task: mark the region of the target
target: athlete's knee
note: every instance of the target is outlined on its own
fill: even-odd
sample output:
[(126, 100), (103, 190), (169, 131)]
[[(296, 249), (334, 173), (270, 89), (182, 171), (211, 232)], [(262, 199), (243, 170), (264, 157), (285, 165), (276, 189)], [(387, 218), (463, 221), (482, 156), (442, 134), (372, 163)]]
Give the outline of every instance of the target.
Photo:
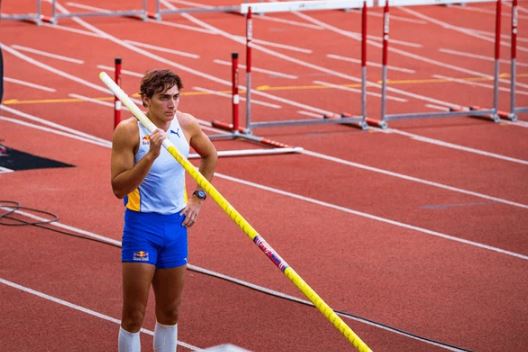
[(141, 307), (138, 307), (134, 309), (129, 308), (123, 310), (122, 320), (121, 324), (123, 328), (129, 332), (136, 332), (140, 330), (142, 326), (145, 314), (145, 308)]
[(179, 310), (179, 301), (165, 306), (161, 306), (156, 307), (156, 317), (158, 321), (162, 324), (169, 325), (173, 325), (178, 322)]

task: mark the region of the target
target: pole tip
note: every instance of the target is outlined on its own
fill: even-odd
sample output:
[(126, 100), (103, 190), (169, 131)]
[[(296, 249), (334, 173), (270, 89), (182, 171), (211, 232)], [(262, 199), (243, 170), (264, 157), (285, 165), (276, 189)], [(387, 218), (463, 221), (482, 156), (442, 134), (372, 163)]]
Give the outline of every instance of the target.
[(233, 52), (232, 54), (231, 52), (231, 57), (234, 59), (238, 58), (239, 54), (237, 52)]
[(118, 57), (119, 58), (115, 58), (115, 64), (121, 64), (122, 63), (122, 59)]

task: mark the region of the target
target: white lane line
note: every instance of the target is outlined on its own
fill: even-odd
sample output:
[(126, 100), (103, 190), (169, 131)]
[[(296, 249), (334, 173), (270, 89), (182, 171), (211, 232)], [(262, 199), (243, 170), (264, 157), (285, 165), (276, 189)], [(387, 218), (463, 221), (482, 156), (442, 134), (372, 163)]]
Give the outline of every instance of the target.
[(191, 26), (175, 22), (163, 21), (164, 20), (159, 21), (154, 19), (147, 19), (147, 23), (154, 24), (166, 26), (196, 32), (206, 34), (215, 34), (210, 31), (199, 27)]
[(97, 34), (94, 34), (94, 33), (74, 28), (56, 24), (41, 23), (41, 26), (50, 28), (55, 29), (57, 29), (82, 35), (98, 38), (102, 38)]
[[(340, 90), (350, 91), (356, 93), (361, 94), (361, 90), (359, 89), (349, 87), (342, 85), (333, 84), (331, 83), (318, 80), (314, 80), (313, 83), (324, 86)], [(399, 102), (408, 102), (408, 100), (406, 99), (388, 95), (385, 97), (389, 100), (391, 100)], [(371, 92), (367, 91), (367, 95), (369, 95), (377, 97), (381, 97), (381, 94), (375, 92)]]
[(23, 51), (35, 54), (42, 56), (60, 60), (63, 61), (78, 64), (84, 64), (84, 60), (77, 59), (53, 53), (24, 46), (13, 44), (11, 47), (20, 51)]
[[(262, 73), (267, 74), (273, 76), (289, 79), (298, 79), (298, 76), (270, 70), (265, 69), (252, 66), (251, 69), (253, 73), (253, 71)], [(232, 63), (228, 61), (216, 59), (212, 61), (214, 62), (214, 63), (226, 66), (232, 66)], [(246, 65), (242, 64), (238, 64), (239, 68), (244, 69), (246, 68)]]
[[(253, 18), (259, 20), (264, 20), (278, 22), (301, 27), (313, 29), (318, 30), (323, 29), (317, 26), (299, 22), (295, 21), (288, 20), (280, 18), (266, 16), (265, 14), (259, 14)], [(206, 9), (213, 9), (215, 6), (194, 2), (181, 0), (169, 0), (169, 2), (176, 4), (182, 4), (188, 6)]]
[[(31, 288), (27, 287), (6, 279), (0, 277), (0, 283), (23, 292), (36, 296), (43, 299), (66, 307), (94, 317), (120, 325), (121, 321), (118, 319), (96, 311), (71, 302), (62, 299)], [(201, 349), (195, 346), (185, 342), (179, 340), (177, 344), (194, 351), (200, 351)], [(150, 330), (145, 328), (141, 328), (141, 332), (153, 336), (154, 332)]]
[[(141, 78), (145, 75), (140, 73), (124, 69), (121, 69), (121, 73), (124, 75), (126, 75), (138, 78)], [(115, 67), (113, 67), (105, 65), (97, 65), (98, 68), (101, 69), (112, 72), (113, 73), (115, 69)]]
[[(393, 20), (397, 21), (424, 25), (422, 24), (427, 24), (427, 22), (423, 20), (419, 20), (412, 18), (395, 15), (391, 13), (390, 16), (390, 20), (393, 21)], [(379, 17), (383, 17), (383, 13), (379, 12), (369, 11), (367, 16)]]
[(463, 189), (432, 181), (387, 170), (350, 161), (311, 151), (305, 149), (301, 153), (314, 157), (330, 161), (344, 165), (360, 169), (385, 175), (413, 182), (430, 186), (437, 188), (467, 195), (511, 206), (528, 209), (528, 205), (512, 201), (505, 199)]
[[(187, 264), (189, 269), (200, 273), (238, 283), (261, 292), (270, 293), (275, 296), (292, 300), (304, 304), (314, 306), (311, 302), (265, 287), (243, 280), (218, 272), (191, 264)], [(335, 312), (340, 316), (374, 327), (409, 338), (414, 339), (452, 351), (460, 351), (457, 349), (453, 348), (425, 339), (421, 338), (398, 329), (392, 328), (382, 324), (349, 314), (345, 314), (340, 312)], [(72, 226), (64, 225), (69, 231), (78, 233), (88, 238), (91, 238), (117, 247), (121, 247), (121, 242), (113, 239), (78, 228)], [(46, 219), (39, 217), (33, 214), (17, 211), (23, 215), (28, 216), (39, 221), (45, 221)], [(2, 208), (5, 210), (10, 210), (10, 208)]]
[[(361, 60), (349, 57), (333, 54), (327, 54), (326, 56), (329, 58), (353, 63), (357, 64), (361, 64)], [(415, 70), (393, 66), (388, 66), (388, 70), (391, 71), (397, 71), (410, 74), (415, 74), (416, 72)], [(367, 61), (367, 66), (375, 67), (380, 68), (383, 66), (379, 63)]]
[[(338, 163), (344, 165), (354, 167), (360, 169), (398, 178), (417, 183), (423, 184), (437, 188), (472, 196), (507, 205), (528, 209), (528, 205), (500, 198), (447, 185), (403, 174), (366, 165), (338, 158), (307, 150), (305, 150), (300, 153), (314, 157)], [(387, 133), (397, 133), (412, 137), (412, 134), (401, 131), (393, 131), (389, 129)], [(100, 143), (99, 140), (106, 142), (105, 147), (111, 147), (111, 142), (100, 139), (96, 141), (91, 141), (95, 144)], [(84, 140), (88, 134), (87, 134), (73, 130), (77, 138), (80, 134)], [(61, 126), (60, 130), (65, 130), (69, 131), (72, 129), (66, 128)], [(427, 141), (435, 145), (438, 142), (434, 141)], [(56, 124), (52, 124), (56, 127), (61, 125)], [(418, 138), (425, 138), (421, 136), (415, 136)], [(520, 162), (528, 164), (525, 160)], [(461, 146), (455, 146), (459, 148)]]
[[(491, 16), (495, 16), (496, 14), (495, 10), (486, 9), (478, 8), (480, 7), (468, 6), (459, 6), (455, 7), (459, 10), (461, 10), (490, 14)], [(511, 19), (511, 11), (503, 11), (503, 16), (510, 17)], [(528, 19), (528, 16), (526, 16), (518, 15), (518, 19)], [(505, 5), (508, 3), (504, 2), (502, 3)]]
[(277, 17), (273, 17), (268, 14), (261, 14), (263, 15), (253, 17), (258, 21), (268, 21), (272, 22), (283, 23), (294, 26), (312, 29), (315, 30), (322, 30), (324, 29), (319, 26), (305, 23), (297, 21), (289, 20)]
[[(204, 32), (204, 31), (198, 28), (186, 25), (175, 23), (170, 22), (160, 21), (149, 19), (147, 17), (146, 21), (152, 23), (158, 23), (163, 22), (168, 25), (182, 29), (190, 30), (193, 31)], [(68, 2), (67, 5), (73, 7), (75, 7), (91, 11), (108, 13), (111, 12), (110, 10), (98, 7), (90, 6), (82, 4), (72, 2)]]
[(109, 141), (75, 129), (67, 127), (63, 125), (56, 123), (50, 121), (43, 118), (32, 115), (12, 108), (5, 105), (1, 105), (1, 110), (9, 112), (12, 114), (43, 125), (48, 126), (55, 129), (75, 135), (85, 139), (95, 140), (99, 143), (105, 144), (109, 143)]
[[(506, 250), (496, 247), (473, 241), (467, 240), (443, 233), (412, 225), (352, 209), (340, 206), (290, 192), (244, 180), (222, 174), (218, 174), (218, 177), (234, 182), (288, 197), (296, 199), (328, 208), (355, 215), (361, 217), (407, 229), (424, 234), (463, 244), (482, 249), (518, 258), (524, 260), (528, 260), (528, 256), (523, 254)], [(300, 153), (308, 155), (315, 155), (319, 154), (305, 150)]]
[(301, 110), (298, 110), (297, 112), (302, 115), (314, 118), (321, 118), (321, 115), (313, 112)]
[[(78, 23), (101, 35), (102, 37), (107, 38), (117, 43), (146, 56), (164, 63), (174, 66), (191, 73), (225, 85), (231, 85), (231, 82), (226, 81), (210, 75), (189, 68), (185, 66), (175, 64), (173, 62), (154, 55), (137, 48), (122, 43), (116, 38), (94, 27), (79, 19), (75, 18)], [(279, 101), (318, 113), (324, 114), (333, 113), (333, 112), (328, 111), (282, 98), (276, 97), (267, 93), (256, 90), (255, 89), (254, 94), (264, 96), (270, 99)], [(388, 87), (388, 91), (394, 91), (404, 95), (415, 97), (432, 103), (454, 108), (462, 108), (458, 105), (449, 103), (415, 94), (409, 93), (405, 91), (390, 87)], [(372, 86), (380, 87), (378, 84), (371, 83)], [(213, 29), (214, 33), (214, 27), (204, 24), (208, 27)], [(471, 149), (464, 148), (465, 151), (470, 151)], [(353, 77), (354, 80), (358, 81), (360, 80)], [(57, 6), (62, 10), (60, 5)], [(440, 144), (445, 142), (439, 141)]]
[[(423, 45), (418, 43), (405, 41), (392, 38), (391, 38), (390, 42), (391, 44), (405, 46), (415, 48), (423, 48)], [(367, 43), (375, 42), (382, 43), (383, 39), (380, 37), (372, 35), (368, 35), (367, 37), (368, 39)], [(361, 34), (356, 32), (349, 32), (356, 35), (358, 39), (361, 38)]]
[(65, 132), (55, 129), (37, 125), (33, 123), (23, 121), (3, 116), (0, 116), (0, 121), (10, 122), (11, 123), (31, 128), (43, 131), (73, 139), (82, 141), (104, 147), (110, 148), (111, 144), (100, 142), (93, 139), (82, 137), (80, 135), (76, 135), (69, 132)]
[(469, 147), (443, 141), (427, 137), (400, 130), (393, 129), (389, 129), (385, 130), (389, 133), (392, 133), (402, 135), (418, 141), (432, 144), (471, 153), (501, 160), (515, 163), (523, 165), (528, 165), (528, 161), (511, 157), (506, 156), (499, 154)]
[(21, 80), (8, 77), (4, 77), (4, 80), (11, 83), (29, 87), (32, 88), (48, 92), (56, 92), (56, 89), (38, 84), (33, 83)]
[[(396, 53), (400, 55), (437, 66), (447, 68), (455, 71), (462, 72), (467, 74), (474, 75), (481, 77), (489, 78), (493, 79), (493, 75), (487, 74), (453, 65), (419, 55), (411, 53), (411, 52), (392, 47), (389, 47), (389, 51)], [(360, 41), (360, 38), (356, 35), (350, 32), (328, 24), (321, 21), (315, 19), (304, 14), (301, 15), (311, 22), (318, 24), (325, 27), (325, 28), (334, 32), (353, 39)], [(371, 42), (370, 44), (377, 47), (381, 47), (380, 43)], [(338, 76), (342, 76), (342, 74), (334, 74)], [(502, 81), (508, 83), (508, 81), (503, 79)]]
[[(494, 89), (494, 85), (475, 81), (476, 80), (473, 80), (463, 79), (434, 74), (432, 78), (435, 78), (452, 82), (476, 87), (480, 87), (490, 89)], [(510, 89), (506, 87), (502, 87), (498, 86), (499, 91), (508, 92), (509, 94), (510, 90)], [(528, 95), (528, 91), (524, 91), (516, 90), (516, 94), (523, 95)]]
[[(210, 94), (232, 99), (232, 95), (228, 93), (225, 93), (200, 87), (193, 87), (193, 89), (197, 91), (209, 93)], [(268, 107), (275, 109), (280, 109), (283, 107), (282, 106), (253, 99), (251, 102), (257, 104), (255, 105), (260, 105)], [(239, 97), (240, 101), (244, 101), (247, 100), (243, 97), (241, 96)]]
[[(484, 36), (477, 33), (472, 29), (469, 29), (454, 25), (431, 17), (408, 8), (400, 7), (401, 11), (408, 13), (416, 17), (437, 25), (443, 28), (451, 30), (480, 39), (486, 41), (494, 43), (495, 41), (494, 37)], [(528, 51), (528, 49), (519, 46), (516, 48), (520, 51)], [(510, 46), (506, 43), (501, 41), (502, 46)]]
[[(310, 49), (302, 48), (297, 46), (287, 45), (282, 43), (278, 43), (264, 40), (256, 38), (252, 39), (252, 44), (260, 44), (263, 46), (267, 46), (271, 47), (284, 49), (296, 52), (298, 52), (306, 54), (311, 54), (313, 51)], [(246, 36), (232, 35), (241, 43), (246, 41)]]
[(442, 111), (449, 111), (449, 109), (444, 106), (440, 106), (432, 104), (425, 104), (426, 107), (429, 108)]
[[(489, 56), (480, 55), (461, 51), (444, 48), (439, 48), (438, 51), (448, 54), (465, 57), (475, 59), (482, 60), (490, 62), (494, 62), (495, 60), (493, 57)], [(528, 64), (524, 63), (517, 62), (516, 65), (520, 67), (528, 67)], [(507, 59), (503, 59), (502, 58), (501, 63), (505, 64), (509, 64), (509, 61)]]
[(141, 47), (158, 51), (172, 54), (180, 56), (185, 57), (196, 59), (200, 59), (200, 55), (179, 50), (172, 49), (150, 44), (148, 44), (141, 42), (129, 40), (123, 40), (126, 42), (133, 45)]
[(66, 5), (77, 8), (90, 11), (97, 12), (109, 13), (111, 12), (110, 10), (92, 6), (82, 4), (73, 2), (67, 2)]
[(93, 103), (99, 105), (101, 105), (107, 107), (114, 107), (114, 104), (107, 101), (104, 101), (97, 99), (92, 98), (77, 94), (73, 93), (71, 93), (67, 95), (69, 96), (76, 99), (78, 99), (87, 102)]
[(0, 43), (0, 45), (4, 51), (9, 53), (13, 55), (34, 65), (54, 73), (62, 77), (90, 87), (106, 94), (113, 95), (111, 91), (103, 87), (82, 79), (78, 77), (65, 72), (43, 63), (25, 55), (7, 45)]
[[(181, 65), (177, 65), (170, 61), (154, 55), (137, 48), (122, 43), (116, 38), (98, 29), (79, 19), (75, 18), (78, 23), (107, 38), (117, 43), (146, 56), (154, 59), (177, 67), (181, 69), (194, 74), (225, 85), (231, 85), (231, 82), (226, 81), (210, 75), (202, 73), (193, 69)], [(277, 97), (255, 89), (254, 94), (264, 96), (270, 99), (279, 101), (318, 113), (324, 114), (333, 113), (328, 111), (282, 98)], [(424, 100), (431, 103), (448, 106), (454, 108), (461, 108), (460, 106), (435, 99), (411, 93), (398, 89), (392, 87), (388, 87), (388, 91), (394, 91), (404, 95), (410, 96)], [(215, 30), (213, 26), (203, 23), (208, 29)], [(451, 145), (442, 141), (436, 141), (444, 146)], [(474, 150), (475, 149), (462, 147), (461, 150), (468, 151)], [(354, 80), (359, 81), (359, 79), (352, 77)], [(370, 84), (379, 87), (379, 84)], [(424, 138), (426, 137), (417, 136), (417, 138)], [(229, 38), (230, 34), (225, 33)], [(428, 138), (424, 140), (432, 140)], [(201, 24), (203, 22), (197, 21)], [(220, 33), (224, 33), (218, 30)], [(61, 8), (59, 4), (59, 9)]]

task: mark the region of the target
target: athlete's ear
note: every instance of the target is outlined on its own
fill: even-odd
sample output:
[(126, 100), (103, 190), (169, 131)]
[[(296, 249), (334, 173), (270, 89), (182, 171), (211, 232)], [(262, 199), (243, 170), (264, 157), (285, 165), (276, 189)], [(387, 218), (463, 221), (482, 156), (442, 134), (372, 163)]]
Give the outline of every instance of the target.
[(140, 97), (142, 98), (142, 101), (143, 107), (148, 108), (150, 102), (150, 98), (149, 98), (145, 96)]

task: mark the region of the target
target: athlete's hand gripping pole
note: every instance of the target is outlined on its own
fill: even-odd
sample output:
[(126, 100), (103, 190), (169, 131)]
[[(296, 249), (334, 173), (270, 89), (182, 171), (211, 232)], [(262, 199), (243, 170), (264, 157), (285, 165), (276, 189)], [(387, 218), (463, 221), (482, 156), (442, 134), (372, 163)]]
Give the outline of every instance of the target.
[[(351, 344), (360, 352), (371, 352), (371, 350), (350, 328), (294, 270), (275, 251), (242, 216), (190, 162), (181, 155), (173, 144), (168, 139), (164, 139), (163, 145), (171, 155), (175, 158), (197, 183), (223, 210), (242, 230), (272, 261), (284, 274), (314, 305), (327, 319), (336, 329), (340, 331)], [(105, 72), (100, 72), (99, 77), (131, 112), (150, 133), (154, 132), (156, 127), (148, 118), (126, 94)]]

